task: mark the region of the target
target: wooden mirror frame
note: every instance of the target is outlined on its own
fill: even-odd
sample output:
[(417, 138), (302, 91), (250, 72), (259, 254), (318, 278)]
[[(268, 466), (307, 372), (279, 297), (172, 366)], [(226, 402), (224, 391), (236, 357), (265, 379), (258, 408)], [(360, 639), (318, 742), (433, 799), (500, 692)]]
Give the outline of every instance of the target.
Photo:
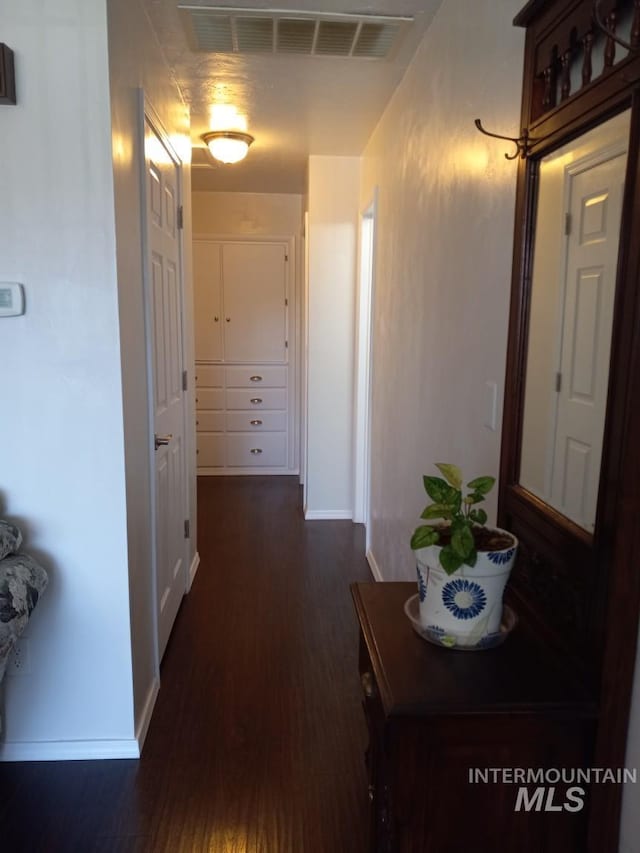
[[(632, 15), (631, 36), (632, 51), (625, 57), (610, 34), (604, 35), (595, 20), (593, 0), (530, 0), (513, 23), (526, 29), (521, 125), (529, 150), (519, 163), (500, 481), (498, 523), (520, 539), (520, 554), (508, 592), (524, 626), (565, 661), (568, 677), (576, 676), (587, 686), (597, 704), (598, 718), (590, 765), (596, 767), (623, 767), (636, 653), (640, 597), (640, 169), (640, 0), (603, 0), (598, 4), (601, 17), (613, 32), (622, 11)], [(538, 164), (542, 157), (628, 107), (632, 111), (618, 260), (608, 395), (596, 525), (592, 536), (519, 484)], [(621, 797), (620, 785), (597, 785), (590, 790), (589, 851), (617, 850)], [(592, 48), (597, 38), (604, 39), (604, 70), (595, 78), (591, 69)], [(571, 92), (571, 70), (576, 61), (581, 64), (581, 88)]]

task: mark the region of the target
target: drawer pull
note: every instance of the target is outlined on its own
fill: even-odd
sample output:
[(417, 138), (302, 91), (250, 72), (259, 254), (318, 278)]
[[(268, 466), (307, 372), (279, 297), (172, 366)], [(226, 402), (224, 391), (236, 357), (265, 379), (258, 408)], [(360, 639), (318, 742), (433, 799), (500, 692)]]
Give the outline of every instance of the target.
[(258, 426), (263, 424), (263, 421), (259, 419), (252, 419), (249, 423), (253, 426)]
[(251, 398), (250, 401), (253, 404), (260, 404), (263, 402), (262, 398)]
[(258, 448), (254, 448), (250, 450), (251, 454), (255, 455), (259, 455), (263, 453), (262, 449)]
[(368, 794), (370, 802), (373, 802), (375, 798), (375, 792), (376, 790), (375, 785), (369, 785), (368, 788)]
[(370, 672), (366, 672), (362, 674), (361, 679), (362, 688), (364, 693), (367, 698), (372, 698), (376, 696), (376, 691), (375, 682), (373, 676)]
[(263, 381), (263, 377), (259, 375), (255, 375), (250, 377), (250, 381), (253, 382), (259, 382)]
[(214, 316), (214, 322), (219, 322), (219, 316)]

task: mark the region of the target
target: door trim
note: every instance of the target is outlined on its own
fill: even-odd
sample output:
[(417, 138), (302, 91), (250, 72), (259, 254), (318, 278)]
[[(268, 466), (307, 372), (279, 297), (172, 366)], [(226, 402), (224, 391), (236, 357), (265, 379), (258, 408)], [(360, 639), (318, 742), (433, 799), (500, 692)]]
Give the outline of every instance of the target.
[[(177, 206), (183, 206), (183, 165), (158, 114), (142, 89), (138, 89), (138, 119), (141, 188), (141, 234), (143, 265), (143, 289), (147, 386), (148, 448), (150, 480), (151, 562), (153, 603), (152, 612), (154, 632), (154, 654), (156, 675), (159, 679), (160, 665), (159, 638), (157, 541), (157, 515), (155, 469), (154, 425), (154, 386), (152, 339), (151, 276), (149, 250), (149, 229), (147, 211), (148, 198), (146, 174), (146, 161), (145, 140), (147, 124), (160, 139), (176, 168)], [(187, 390), (182, 394), (182, 418), (184, 442), (183, 451), (185, 455), (182, 500), (186, 520), (191, 518), (189, 486), (189, 464), (191, 440), (188, 429)], [(180, 287), (180, 312), (182, 351), (181, 356), (183, 369), (187, 363), (185, 319), (186, 315), (184, 255), (184, 232), (180, 228), (178, 240)], [(186, 594), (190, 586), (191, 568), (190, 540), (185, 538), (183, 542), (184, 589)]]

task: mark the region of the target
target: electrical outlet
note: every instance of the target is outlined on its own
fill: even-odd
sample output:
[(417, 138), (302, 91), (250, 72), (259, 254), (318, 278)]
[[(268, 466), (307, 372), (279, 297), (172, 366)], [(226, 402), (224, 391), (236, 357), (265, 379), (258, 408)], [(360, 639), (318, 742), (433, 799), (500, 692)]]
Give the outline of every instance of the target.
[(12, 652), (7, 670), (7, 675), (12, 676), (20, 676), (29, 675), (31, 670), (30, 665), (30, 651), (28, 639), (23, 638), (18, 640)]

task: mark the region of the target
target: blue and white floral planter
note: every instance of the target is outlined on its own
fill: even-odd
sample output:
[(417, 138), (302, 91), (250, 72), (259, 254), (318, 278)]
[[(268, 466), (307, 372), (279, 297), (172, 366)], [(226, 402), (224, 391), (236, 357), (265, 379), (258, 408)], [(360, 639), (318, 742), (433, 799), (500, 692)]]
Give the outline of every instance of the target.
[(516, 557), (518, 542), (513, 535), (498, 528), (493, 528), (513, 539), (513, 545), (503, 550), (479, 553), (474, 568), (464, 565), (452, 575), (447, 575), (440, 563), (441, 546), (433, 545), (414, 552), (417, 562), (420, 624), (427, 633), (443, 646), (470, 647), (482, 646), (499, 632), (503, 608), (503, 593)]

